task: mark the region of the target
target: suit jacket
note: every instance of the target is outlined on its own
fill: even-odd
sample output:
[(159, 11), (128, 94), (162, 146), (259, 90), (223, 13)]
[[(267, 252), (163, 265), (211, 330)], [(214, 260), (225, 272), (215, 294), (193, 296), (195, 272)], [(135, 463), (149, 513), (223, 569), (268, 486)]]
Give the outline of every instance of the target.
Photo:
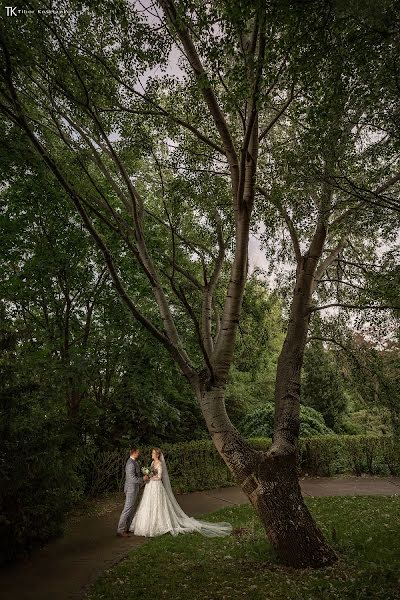
[(140, 468), (136, 460), (130, 457), (126, 463), (125, 472), (125, 476), (124, 493), (128, 492), (137, 491), (139, 488), (141, 483), (143, 483), (143, 478), (141, 474)]

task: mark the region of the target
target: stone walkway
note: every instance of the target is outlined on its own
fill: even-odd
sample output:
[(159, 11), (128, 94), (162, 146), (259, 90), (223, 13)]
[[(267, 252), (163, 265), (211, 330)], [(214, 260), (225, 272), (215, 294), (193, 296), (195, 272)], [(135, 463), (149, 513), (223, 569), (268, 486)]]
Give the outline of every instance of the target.
[[(120, 539), (115, 536), (115, 530), (123, 500), (121, 495), (121, 506), (115, 506), (100, 516), (85, 516), (75, 520), (70, 524), (64, 537), (51, 543), (43, 549), (34, 553), (31, 558), (0, 571), (0, 600), (76, 600), (82, 597), (86, 588), (106, 569), (120, 561), (134, 548), (146, 542), (145, 538), (135, 537)], [(381, 478), (377, 477), (348, 477), (346, 478), (306, 478), (301, 480), (302, 492), (306, 496), (400, 495), (400, 477)], [(181, 495), (177, 498), (184, 511), (191, 516), (209, 513), (229, 505), (239, 505), (247, 502), (247, 498), (237, 486)]]

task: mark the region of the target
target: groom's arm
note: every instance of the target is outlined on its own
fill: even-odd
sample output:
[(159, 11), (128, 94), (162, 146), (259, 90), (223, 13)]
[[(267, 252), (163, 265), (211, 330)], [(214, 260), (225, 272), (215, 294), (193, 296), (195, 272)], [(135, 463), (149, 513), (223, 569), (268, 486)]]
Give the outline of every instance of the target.
[(143, 478), (140, 474), (139, 466), (137, 465), (136, 460), (132, 466), (132, 482), (138, 484), (143, 483)]

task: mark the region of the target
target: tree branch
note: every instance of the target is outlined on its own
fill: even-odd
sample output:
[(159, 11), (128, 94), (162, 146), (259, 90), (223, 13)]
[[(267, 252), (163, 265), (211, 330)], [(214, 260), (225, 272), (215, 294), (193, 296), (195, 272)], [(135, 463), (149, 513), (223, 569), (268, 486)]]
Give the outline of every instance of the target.
[(278, 210), (281, 216), (284, 220), (287, 226), (292, 242), (292, 244), (297, 264), (300, 264), (302, 257), (299, 242), (298, 236), (293, 223), (288, 213), (282, 204), (273, 199), (273, 195), (268, 193), (263, 187), (257, 185), (256, 189), (260, 193), (275, 206)]
[(380, 306), (372, 305), (362, 305), (364, 306), (348, 304), (340, 303), (332, 303), (327, 305), (310, 307), (310, 312), (318, 311), (319, 310), (323, 310), (332, 307), (340, 307), (348, 309), (361, 310), (400, 310), (400, 306), (384, 305)]
[(347, 241), (347, 236), (344, 236), (339, 242), (336, 247), (331, 250), (326, 259), (321, 262), (315, 271), (314, 280), (312, 288), (312, 293), (314, 292), (321, 278), (326, 271), (329, 267), (336, 259), (340, 253), (344, 248)]
[(214, 299), (214, 292), (218, 282), (222, 269), (225, 256), (225, 245), (223, 237), (222, 225), (220, 217), (217, 211), (216, 212), (218, 245), (219, 249), (218, 255), (209, 281), (205, 283), (203, 290), (202, 317), (202, 334), (205, 346), (209, 355), (211, 356), (214, 346), (212, 334), (212, 310)]
[[(379, 195), (400, 181), (400, 172), (391, 177), (385, 182), (379, 186), (374, 191), (361, 188), (352, 182), (349, 182), (351, 185), (358, 193), (353, 192), (352, 195), (363, 198), (359, 201), (357, 206), (349, 208), (331, 222), (330, 226), (334, 227), (344, 221), (356, 211), (365, 203), (371, 200), (361, 197), (362, 192), (369, 194), (376, 197), (379, 201)], [(383, 207), (400, 212), (400, 205), (398, 206), (390, 202), (383, 198), (384, 203)], [(339, 188), (347, 193), (352, 194), (347, 189)]]
[(193, 70), (195, 76), (199, 84), (202, 94), (219, 133), (230, 168), (233, 180), (237, 181), (238, 173), (238, 159), (235, 147), (231, 136), (230, 131), (211, 85), (187, 27), (178, 16), (175, 4), (173, 0), (159, 0), (159, 4), (163, 10), (167, 19), (175, 30), (182, 43), (186, 53), (187, 58)]
[(277, 114), (271, 120), (268, 125), (264, 128), (262, 132), (259, 136), (259, 142), (263, 141), (262, 140), (269, 132), (275, 125), (286, 111), (289, 106), (293, 100), (294, 96), (294, 88), (292, 87), (290, 94), (287, 100), (277, 112)]
[(7, 81), (16, 111), (15, 117), (16, 121), (26, 134), (36, 151), (71, 198), (87, 230), (102, 253), (113, 283), (120, 297), (135, 318), (160, 341), (178, 363), (186, 377), (190, 380), (194, 378), (196, 374), (185, 352), (174, 344), (172, 340), (163, 333), (144, 316), (129, 296), (116, 270), (112, 256), (105, 242), (94, 226), (84, 208), (80, 197), (71, 185), (64, 177), (55, 161), (50, 157), (45, 148), (32, 131), (27, 122), (12, 81), (11, 61), (7, 49), (5, 50), (7, 69)]

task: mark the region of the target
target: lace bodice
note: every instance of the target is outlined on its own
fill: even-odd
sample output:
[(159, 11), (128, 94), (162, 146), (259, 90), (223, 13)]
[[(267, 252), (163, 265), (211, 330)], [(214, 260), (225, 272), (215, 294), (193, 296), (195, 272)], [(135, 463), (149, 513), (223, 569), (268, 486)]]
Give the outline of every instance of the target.
[(156, 474), (154, 476), (150, 477), (150, 481), (160, 481), (162, 478), (162, 466), (160, 462), (156, 467), (154, 461), (152, 461), (151, 465), (153, 468)]

